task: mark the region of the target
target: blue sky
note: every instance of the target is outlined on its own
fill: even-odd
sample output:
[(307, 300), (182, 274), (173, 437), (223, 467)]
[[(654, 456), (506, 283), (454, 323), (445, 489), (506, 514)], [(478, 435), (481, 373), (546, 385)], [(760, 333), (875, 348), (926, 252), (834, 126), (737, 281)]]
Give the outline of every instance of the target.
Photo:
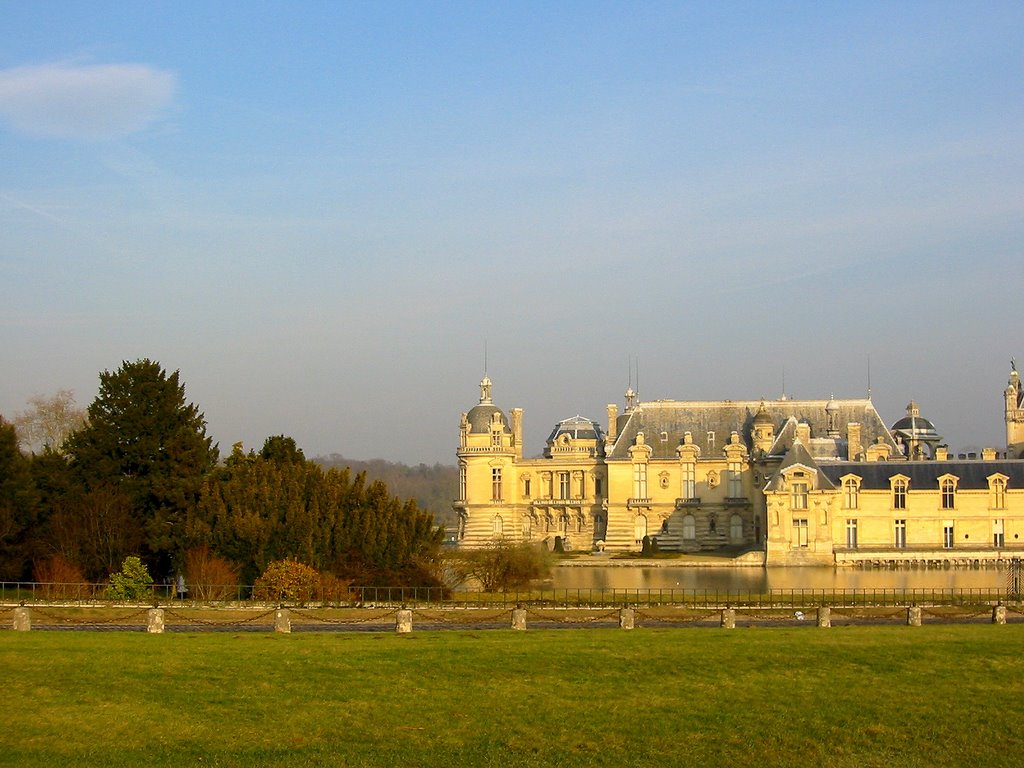
[(874, 404), (891, 424), (913, 398), (954, 448), (1004, 444), (1001, 395), (1012, 356), (1024, 357), (1020, 328), (1024, 226), (1024, 6), (1018, 3), (26, 3), (0, 0), (0, 276), (6, 289), (0, 315), (0, 415), (13, 416), (31, 396), (71, 388), (83, 406), (95, 396), (98, 372), (144, 356), (178, 370), (223, 450), (238, 440), (257, 448), (268, 434), (291, 434), (308, 454), (453, 463), (459, 413), (476, 404), (485, 346), (497, 404), (524, 407), (528, 454), (538, 453), (554, 421), (580, 413), (603, 421), (605, 403), (620, 402), (635, 358), (644, 399), (749, 399), (793, 397), (862, 397), (870, 375)]

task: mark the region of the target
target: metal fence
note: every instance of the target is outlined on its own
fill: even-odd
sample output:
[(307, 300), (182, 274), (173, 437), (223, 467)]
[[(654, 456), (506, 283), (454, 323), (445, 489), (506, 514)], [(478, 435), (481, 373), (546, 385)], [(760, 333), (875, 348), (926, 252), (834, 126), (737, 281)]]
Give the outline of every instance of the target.
[[(174, 585), (153, 585), (146, 598), (131, 602), (136, 604), (169, 605), (200, 605), (277, 604), (336, 607), (395, 606), (423, 606), (509, 609), (518, 605), (561, 607), (643, 607), (678, 606), (703, 609), (728, 607), (787, 608), (810, 608), (821, 606), (977, 605), (1021, 602), (1019, 579), (1009, 580), (1005, 588), (957, 588), (779, 589), (762, 592), (689, 589), (542, 589), (501, 592), (461, 591), (438, 588), (355, 586), (327, 591), (315, 590), (296, 595), (260, 595), (249, 585), (190, 585), (188, 592), (179, 595)], [(20, 604), (102, 605), (116, 603), (107, 594), (108, 584), (61, 584), (30, 582), (0, 582), (0, 604)]]

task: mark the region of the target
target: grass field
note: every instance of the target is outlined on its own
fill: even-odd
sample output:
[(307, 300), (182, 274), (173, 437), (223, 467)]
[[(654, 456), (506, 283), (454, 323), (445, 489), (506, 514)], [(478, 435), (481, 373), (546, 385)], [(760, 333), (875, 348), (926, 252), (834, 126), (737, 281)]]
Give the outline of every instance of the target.
[(1020, 766), (1024, 757), (1024, 625), (818, 628), (582, 630), (316, 634), (240, 633), (170, 634), (0, 631), (2, 730), (0, 765), (201, 766), (546, 766)]

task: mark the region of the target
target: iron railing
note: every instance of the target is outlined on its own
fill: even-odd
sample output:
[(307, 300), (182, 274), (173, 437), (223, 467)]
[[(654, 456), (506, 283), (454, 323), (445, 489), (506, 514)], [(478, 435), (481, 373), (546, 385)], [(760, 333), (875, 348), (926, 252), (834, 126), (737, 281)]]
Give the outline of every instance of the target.
[[(347, 607), (370, 606), (429, 606), (511, 608), (518, 604), (555, 607), (680, 606), (696, 608), (749, 607), (809, 608), (819, 606), (973, 605), (1021, 602), (1023, 598), (1020, 562), (1011, 569), (1004, 587), (924, 588), (810, 588), (772, 589), (767, 591), (669, 588), (633, 589), (529, 589), (502, 592), (458, 591), (434, 587), (396, 587), (354, 586), (324, 590), (314, 588), (302, 594), (273, 596), (261, 595), (248, 585), (191, 585), (184, 595), (178, 594), (174, 585), (152, 585), (147, 597), (132, 603), (227, 605), (242, 603), (277, 603)], [(0, 604), (15, 605), (22, 603), (39, 604), (92, 605), (126, 602), (112, 599), (107, 594), (108, 584), (61, 584), (30, 582), (0, 582)]]

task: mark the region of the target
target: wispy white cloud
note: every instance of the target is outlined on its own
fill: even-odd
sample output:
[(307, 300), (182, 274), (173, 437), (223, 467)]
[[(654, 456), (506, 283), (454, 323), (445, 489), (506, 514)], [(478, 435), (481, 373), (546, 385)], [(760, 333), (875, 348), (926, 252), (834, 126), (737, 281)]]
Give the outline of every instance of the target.
[(153, 121), (172, 101), (176, 86), (175, 73), (141, 64), (85, 64), (61, 62), (0, 70), (0, 118), (18, 132), (35, 137), (50, 137), (86, 140), (102, 140), (120, 137), (141, 129)]

